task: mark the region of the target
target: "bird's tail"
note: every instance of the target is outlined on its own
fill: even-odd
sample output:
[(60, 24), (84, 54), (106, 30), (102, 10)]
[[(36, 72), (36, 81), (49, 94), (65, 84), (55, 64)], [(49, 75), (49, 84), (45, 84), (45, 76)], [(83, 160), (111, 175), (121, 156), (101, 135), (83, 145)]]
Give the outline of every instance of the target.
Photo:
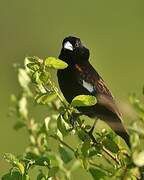
[[(118, 112), (117, 114), (113, 112), (108, 110), (102, 106), (101, 106), (98, 104), (96, 108), (96, 109), (91, 108), (91, 110), (89, 106), (89, 109), (85, 109), (88, 107), (82, 107), (78, 108), (80, 112), (82, 112), (86, 115), (93, 118), (97, 118), (102, 120), (106, 122), (113, 130), (117, 134), (124, 139), (128, 146), (130, 147), (130, 139), (128, 134), (126, 130), (123, 125), (122, 119), (120, 114)], [(99, 112), (103, 112), (96, 115), (95, 112), (95, 111)], [(87, 112), (89, 113), (86, 113)]]
[(128, 134), (124, 128), (124, 131), (115, 131), (116, 133), (117, 134), (124, 139), (130, 149), (130, 138)]
[(126, 130), (123, 125), (121, 117), (120, 117), (115, 114), (113, 116), (105, 118), (106, 123), (114, 130), (116, 134), (117, 134), (124, 139), (128, 146), (129, 148), (130, 146), (130, 138)]

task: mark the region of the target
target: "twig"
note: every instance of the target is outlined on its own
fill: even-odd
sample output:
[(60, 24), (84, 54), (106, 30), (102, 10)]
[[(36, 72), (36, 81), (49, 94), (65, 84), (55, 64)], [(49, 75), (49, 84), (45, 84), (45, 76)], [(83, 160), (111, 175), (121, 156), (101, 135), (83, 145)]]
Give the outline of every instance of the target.
[(113, 159), (117, 164), (121, 164), (120, 163), (117, 157), (115, 156), (108, 150), (103, 146), (102, 150), (109, 156), (112, 158), (110, 159)]
[(55, 103), (53, 102), (51, 102), (52, 105), (54, 110), (57, 111), (59, 110)]
[(127, 173), (127, 169), (128, 171), (127, 167), (127, 165), (124, 169), (123, 174), (122, 172), (121, 180), (125, 180)]
[[(48, 83), (50, 84), (53, 90), (57, 95), (60, 100), (66, 109), (68, 109), (67, 105), (65, 103), (59, 93), (57, 89), (53, 83), (52, 83), (50, 79), (49, 79)], [(104, 147), (102, 147), (102, 150), (112, 159), (118, 164), (120, 164), (119, 160), (116, 158), (118, 157), (116, 157), (108, 150)], [(79, 127), (83, 130), (84, 130), (85, 134), (86, 132), (89, 137), (90, 137), (94, 144), (97, 144), (97, 142), (93, 135), (90, 133), (89, 133), (82, 128), (83, 127)], [(66, 146), (74, 152), (75, 152), (73, 148), (72, 148), (63, 141), (54, 136), (51, 136), (51, 137), (56, 139), (60, 141), (58, 142), (60, 142), (64, 145)], [(43, 85), (46, 90), (47, 92), (47, 89), (45, 85)]]
[[(102, 149), (110, 158), (111, 156), (111, 160), (112, 159), (118, 164), (120, 164), (119, 160), (116, 158), (118, 157), (116, 157), (108, 150), (103, 146)], [(94, 134), (92, 134), (88, 132), (84, 129), (81, 127), (82, 130), (90, 137), (94, 144), (98, 144), (96, 140), (93, 135)]]
[(59, 138), (53, 135), (48, 136), (56, 140), (57, 140), (62, 144), (72, 151), (73, 152), (75, 153), (75, 150), (69, 145), (63, 141)]
[(91, 161), (89, 161), (90, 165), (95, 167), (99, 169), (101, 169), (107, 173), (111, 175), (112, 175), (112, 172), (111, 172), (103, 167), (102, 167), (99, 165), (98, 165)]
[[(48, 82), (52, 88), (53, 90), (57, 95), (60, 100), (64, 106), (64, 107), (68, 107), (67, 106), (60, 95), (57, 88), (55, 86), (51, 81), (49, 78)], [(45, 86), (44, 85), (44, 87), (45, 87)]]

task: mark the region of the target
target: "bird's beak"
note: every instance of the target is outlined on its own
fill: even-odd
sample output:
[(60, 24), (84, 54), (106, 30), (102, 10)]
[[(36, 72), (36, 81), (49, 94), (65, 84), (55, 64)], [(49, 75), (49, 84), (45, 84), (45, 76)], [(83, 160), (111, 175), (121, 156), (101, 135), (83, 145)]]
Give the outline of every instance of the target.
[(71, 43), (68, 41), (64, 43), (64, 49), (69, 49), (67, 50), (73, 51), (73, 47)]

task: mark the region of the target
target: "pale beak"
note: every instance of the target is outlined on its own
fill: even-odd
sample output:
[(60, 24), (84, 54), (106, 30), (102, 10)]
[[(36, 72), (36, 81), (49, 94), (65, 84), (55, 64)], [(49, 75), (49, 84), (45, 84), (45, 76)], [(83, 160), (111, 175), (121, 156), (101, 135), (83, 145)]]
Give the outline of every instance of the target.
[(73, 47), (71, 43), (68, 41), (65, 43), (64, 44), (64, 49), (69, 49), (67, 50), (73, 51)]

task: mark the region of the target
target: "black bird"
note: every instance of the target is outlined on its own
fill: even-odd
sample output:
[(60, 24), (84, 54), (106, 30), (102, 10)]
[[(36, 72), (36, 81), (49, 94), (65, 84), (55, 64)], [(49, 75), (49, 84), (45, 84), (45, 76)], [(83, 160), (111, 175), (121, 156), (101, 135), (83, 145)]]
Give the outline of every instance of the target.
[(89, 58), (90, 54), (89, 49), (84, 46), (79, 38), (70, 36), (64, 39), (62, 44), (62, 48), (60, 53), (59, 58), (60, 59), (64, 61), (68, 64), (67, 68), (62, 70), (58, 70), (57, 74), (58, 78), (59, 85), (62, 92), (67, 101), (70, 103), (75, 96), (82, 95), (92, 95), (96, 97), (97, 99), (97, 104), (93, 106), (85, 107), (81, 107), (77, 108), (80, 112), (92, 118), (99, 118), (104, 121), (107, 122), (110, 127), (120, 136), (125, 140), (128, 146), (130, 146), (129, 141), (129, 136), (126, 131), (122, 123), (122, 120), (121, 115), (118, 109), (114, 99), (110, 91), (105, 84), (104, 80), (103, 80), (90, 63)]

